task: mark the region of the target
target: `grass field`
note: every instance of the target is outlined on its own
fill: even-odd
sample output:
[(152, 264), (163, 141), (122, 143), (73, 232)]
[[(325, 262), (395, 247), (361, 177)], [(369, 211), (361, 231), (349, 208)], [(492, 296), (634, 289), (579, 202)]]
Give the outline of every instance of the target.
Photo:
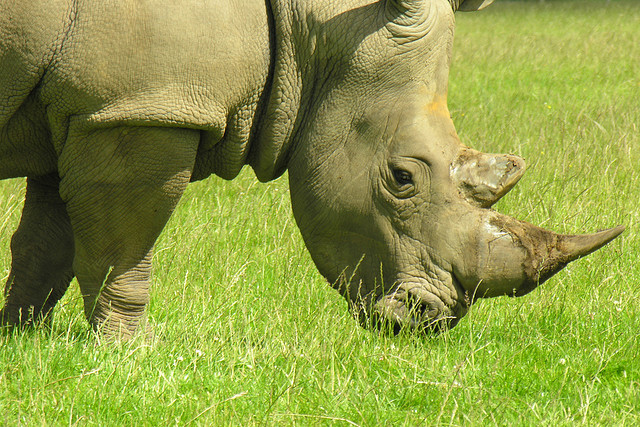
[[(88, 331), (76, 283), (57, 307), (51, 327), (0, 335), (0, 425), (472, 425), (507, 425), (640, 424), (640, 208), (640, 9), (635, 1), (594, 1), (500, 2), (483, 13), (459, 14), (448, 103), (463, 142), (486, 152), (513, 152), (526, 158), (530, 168), (521, 182), (495, 209), (560, 232), (588, 232), (620, 224), (628, 226), (624, 235), (601, 251), (574, 263), (527, 297), (479, 301), (454, 330), (435, 337), (408, 335), (392, 337), (361, 329), (349, 314), (346, 302), (321, 279), (304, 247), (290, 211), (286, 178), (259, 185), (248, 168), (233, 182), (211, 179), (191, 185), (158, 243), (154, 261), (153, 292), (148, 316), (155, 337), (108, 345)], [(10, 267), (9, 240), (18, 222), (24, 190), (21, 179), (0, 183), (0, 279), (5, 280)]]

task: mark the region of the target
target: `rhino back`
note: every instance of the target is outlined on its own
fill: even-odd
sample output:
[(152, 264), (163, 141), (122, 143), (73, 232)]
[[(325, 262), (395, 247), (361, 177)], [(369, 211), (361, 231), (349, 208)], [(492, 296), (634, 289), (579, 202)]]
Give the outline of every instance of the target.
[[(228, 139), (234, 146), (223, 149), (239, 158), (248, 145), (249, 131), (267, 80), (270, 58), (268, 19), (265, 2), (258, 0), (237, 1), (227, 0), (217, 1), (187, 0), (176, 2), (157, 0), (113, 0), (101, 2), (77, 1), (63, 7), (67, 16), (60, 26), (66, 26), (64, 40), (58, 44), (40, 81), (37, 100), (45, 106), (55, 151), (59, 153), (63, 148), (69, 125), (100, 127), (115, 125), (176, 126), (203, 130), (202, 169), (214, 169), (214, 155), (207, 152), (220, 150)], [(202, 171), (202, 176), (215, 170)], [(3, 96), (0, 105), (7, 103)]]

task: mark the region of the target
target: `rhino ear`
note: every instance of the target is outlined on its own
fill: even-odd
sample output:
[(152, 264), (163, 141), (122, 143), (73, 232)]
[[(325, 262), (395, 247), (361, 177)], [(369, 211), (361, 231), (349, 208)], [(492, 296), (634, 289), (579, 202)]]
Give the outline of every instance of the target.
[(476, 11), (484, 8), (491, 4), (495, 0), (451, 0), (454, 10), (465, 11)]

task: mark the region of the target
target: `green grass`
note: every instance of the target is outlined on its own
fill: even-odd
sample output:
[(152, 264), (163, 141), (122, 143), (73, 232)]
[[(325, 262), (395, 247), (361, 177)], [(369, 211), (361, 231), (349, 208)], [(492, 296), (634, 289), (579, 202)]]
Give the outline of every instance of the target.
[[(640, 221), (640, 11), (634, 1), (500, 2), (483, 13), (459, 15), (448, 103), (462, 140), (484, 151), (517, 153), (526, 157), (530, 167), (522, 181), (496, 209), (561, 232), (592, 231), (622, 223), (628, 225), (624, 236), (586, 259), (575, 262), (527, 297), (481, 300), (453, 331), (434, 337), (407, 335), (392, 337), (361, 329), (348, 312), (346, 302), (322, 280), (309, 258), (291, 215), (285, 178), (259, 185), (248, 169), (233, 182), (212, 179), (191, 185), (157, 245), (149, 318), (155, 337), (107, 345), (87, 331), (77, 285), (73, 285), (57, 309), (51, 327), (0, 335), (0, 425), (183, 425), (290, 425), (456, 425), (495, 424), (554, 425), (593, 424), (636, 425), (640, 422), (640, 279), (638, 226)], [(9, 238), (17, 225), (24, 190), (21, 179), (0, 183), (0, 280), (9, 275)]]

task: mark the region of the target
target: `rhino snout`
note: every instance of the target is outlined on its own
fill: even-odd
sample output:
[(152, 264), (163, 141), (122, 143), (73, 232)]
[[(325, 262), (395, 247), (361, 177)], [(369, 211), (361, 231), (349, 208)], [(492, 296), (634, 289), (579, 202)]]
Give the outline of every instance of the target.
[(394, 291), (380, 298), (375, 304), (374, 312), (380, 324), (390, 323), (395, 333), (404, 328), (414, 330), (436, 332), (442, 332), (455, 326), (468, 311), (470, 303), (466, 293), (453, 273), (451, 273), (449, 286), (441, 282), (435, 288), (433, 284), (418, 280), (411, 282), (401, 282)]

